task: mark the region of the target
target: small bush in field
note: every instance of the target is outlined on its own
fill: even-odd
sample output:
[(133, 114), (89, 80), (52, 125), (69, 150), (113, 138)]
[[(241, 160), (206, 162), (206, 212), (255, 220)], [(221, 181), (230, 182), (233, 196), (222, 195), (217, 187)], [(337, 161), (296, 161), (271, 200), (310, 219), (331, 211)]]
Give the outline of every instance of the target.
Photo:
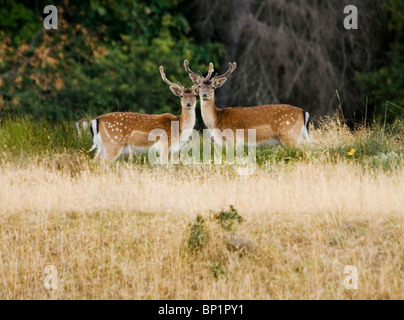
[(224, 229), (228, 231), (232, 231), (239, 225), (243, 222), (243, 218), (239, 215), (236, 209), (232, 206), (230, 206), (230, 210), (228, 211), (222, 211), (216, 214), (215, 213), (215, 218), (221, 226)]
[(220, 264), (222, 263), (216, 263), (210, 267), (210, 271), (211, 273), (216, 279), (220, 277), (221, 275), (226, 276), (227, 272), (225, 268)]
[(187, 240), (187, 244), (189, 249), (193, 250), (197, 250), (202, 248), (204, 244), (208, 241), (208, 232), (205, 225), (205, 221), (200, 214), (195, 219), (194, 223), (191, 224), (190, 229), (190, 234)]

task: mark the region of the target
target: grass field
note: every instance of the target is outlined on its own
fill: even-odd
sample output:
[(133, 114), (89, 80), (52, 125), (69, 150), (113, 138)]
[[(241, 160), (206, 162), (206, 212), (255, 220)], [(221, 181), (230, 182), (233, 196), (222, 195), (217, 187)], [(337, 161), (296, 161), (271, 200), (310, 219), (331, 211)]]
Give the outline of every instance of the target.
[[(148, 166), (141, 156), (132, 161), (122, 160), (111, 166), (93, 163), (92, 156), (85, 153), (92, 144), (88, 136), (78, 138), (71, 123), (53, 124), (9, 119), (1, 122), (0, 133), (0, 299), (404, 299), (404, 123), (399, 121), (389, 125), (360, 126), (355, 130), (350, 130), (337, 119), (321, 119), (311, 131), (311, 144), (296, 148), (276, 148), (259, 150), (257, 154), (257, 169), (252, 176), (238, 176), (233, 166)], [(344, 285), (344, 270), (350, 264), (358, 269), (358, 290), (347, 290)], [(44, 267), (54, 265), (57, 271), (57, 290), (47, 290), (44, 286)]]

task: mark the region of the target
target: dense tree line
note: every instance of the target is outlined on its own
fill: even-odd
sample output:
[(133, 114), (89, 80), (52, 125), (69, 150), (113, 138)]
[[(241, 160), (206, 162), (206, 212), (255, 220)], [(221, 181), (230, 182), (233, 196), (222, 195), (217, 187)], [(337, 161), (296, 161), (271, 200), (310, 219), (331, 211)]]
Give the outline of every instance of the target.
[[(182, 60), (189, 59), (193, 68), (206, 74), (208, 62), (213, 62), (218, 72), (224, 71), (229, 61), (237, 61), (238, 68), (218, 94), (218, 106), (248, 106), (273, 103), (289, 103), (305, 108), (315, 115), (331, 115), (341, 103), (346, 118), (356, 118), (387, 115), (390, 120), (404, 114), (404, 2), (400, 0), (301, 0), (154, 0), (144, 1), (92, 0), (86, 1), (64, 0), (54, 1), (0, 0), (0, 107), (3, 112), (23, 113), (35, 118), (58, 119), (118, 110), (155, 113), (179, 111), (178, 99), (174, 97), (160, 78), (158, 67), (163, 64), (168, 77), (189, 87), (191, 83), (182, 67)], [(58, 30), (45, 30), (42, 25), (44, 7), (49, 4), (57, 5), (59, 16)], [(349, 4), (357, 5), (359, 13), (359, 30), (345, 30), (343, 8)], [(336, 90), (341, 100), (337, 100)]]
[(225, 47), (219, 43), (208, 41), (196, 43), (190, 35), (190, 25), (184, 15), (178, 11), (178, 0), (126, 1), (103, 1), (99, 0), (81, 1), (66, 0), (53, 2), (58, 9), (58, 30), (45, 30), (42, 25), (43, 9), (50, 1), (25, 1), (3, 0), (0, 23), (2, 28), (0, 46), (2, 85), (0, 89), (3, 100), (10, 101), (3, 106), (27, 114), (35, 118), (45, 117), (52, 119), (71, 117), (79, 118), (83, 114), (93, 115), (111, 111), (135, 111), (152, 113), (171, 112), (178, 113), (180, 109), (178, 98), (174, 96), (160, 77), (159, 66), (164, 65), (167, 76), (174, 82), (180, 81), (186, 86), (190, 86), (191, 82), (182, 66), (182, 60), (192, 57), (195, 68), (205, 67), (206, 61), (213, 60), (217, 65)]

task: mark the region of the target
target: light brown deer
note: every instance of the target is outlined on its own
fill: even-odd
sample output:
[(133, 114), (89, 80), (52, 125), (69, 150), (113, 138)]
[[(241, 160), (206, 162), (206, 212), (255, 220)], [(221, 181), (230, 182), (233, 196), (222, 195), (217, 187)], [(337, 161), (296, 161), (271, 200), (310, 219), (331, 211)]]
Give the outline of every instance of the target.
[(217, 143), (223, 143), (223, 138), (221, 134), (217, 134), (218, 129), (222, 132), (228, 129), (232, 130), (235, 137), (237, 129), (244, 129), (244, 135), (246, 140), (248, 129), (256, 129), (256, 144), (284, 145), (295, 146), (299, 144), (303, 138), (309, 142), (308, 129), (309, 113), (297, 107), (286, 105), (265, 105), (254, 107), (241, 107), (220, 109), (216, 107), (214, 97), (215, 90), (221, 87), (226, 81), (228, 76), (233, 73), (236, 68), (236, 63), (229, 63), (229, 68), (227, 72), (221, 75), (216, 75), (211, 79), (209, 75), (213, 73), (213, 64), (210, 62), (208, 76), (204, 78), (201, 74), (197, 74), (190, 70), (188, 61), (185, 59), (184, 64), (185, 69), (193, 82), (199, 89), (199, 93), (201, 104), (201, 112), (202, 118), (205, 124), (211, 131), (214, 138)]
[[(198, 94), (198, 89), (195, 85), (191, 88), (184, 88), (182, 85), (173, 83), (167, 79), (162, 66), (160, 66), (160, 71), (163, 81), (168, 84), (173, 94), (180, 97), (182, 110), (181, 115), (177, 116), (168, 113), (159, 115), (144, 114), (132, 112), (115, 112), (99, 116), (91, 122), (91, 131), (93, 135), (93, 147), (90, 151), (97, 149), (97, 153), (95, 159), (104, 159), (110, 161), (114, 161), (128, 148), (135, 153), (146, 152), (148, 148), (155, 147), (160, 153), (160, 159), (168, 159), (169, 152), (179, 152), (182, 146), (190, 135), (195, 123), (195, 111)], [(167, 144), (162, 139), (155, 141), (149, 141), (149, 133), (156, 129), (163, 130), (167, 135)], [(172, 137), (172, 122), (178, 122), (179, 130), (179, 137)]]

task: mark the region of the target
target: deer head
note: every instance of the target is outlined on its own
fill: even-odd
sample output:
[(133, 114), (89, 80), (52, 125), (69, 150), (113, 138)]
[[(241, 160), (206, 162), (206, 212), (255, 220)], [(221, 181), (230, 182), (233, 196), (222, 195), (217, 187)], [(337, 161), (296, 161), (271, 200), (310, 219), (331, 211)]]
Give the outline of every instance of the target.
[(237, 66), (235, 62), (229, 63), (229, 67), (228, 71), (221, 75), (216, 74), (211, 80), (211, 76), (214, 70), (212, 62), (209, 65), (209, 70), (207, 76), (203, 77), (201, 74), (197, 74), (190, 70), (188, 61), (186, 59), (184, 62), (184, 67), (194, 84), (198, 87), (199, 91), (200, 98), (203, 100), (210, 100), (214, 98), (214, 93), (215, 89), (220, 88), (226, 81), (228, 76), (233, 73)]
[(190, 88), (184, 88), (180, 83), (176, 84), (168, 80), (162, 66), (160, 66), (160, 71), (163, 81), (168, 84), (173, 94), (181, 98), (181, 104), (182, 108), (188, 109), (192, 109), (196, 107), (197, 98), (199, 94), (199, 88), (195, 85)]

